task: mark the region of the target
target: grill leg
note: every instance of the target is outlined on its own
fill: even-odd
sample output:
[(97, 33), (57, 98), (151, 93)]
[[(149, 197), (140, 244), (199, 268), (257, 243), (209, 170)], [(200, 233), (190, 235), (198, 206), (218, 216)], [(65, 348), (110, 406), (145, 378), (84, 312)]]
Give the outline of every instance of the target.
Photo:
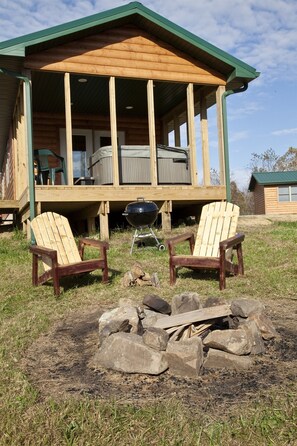
[(136, 238), (138, 238), (138, 229), (136, 229), (133, 236), (132, 243), (130, 251), (130, 255), (132, 254), (134, 245), (135, 243)]

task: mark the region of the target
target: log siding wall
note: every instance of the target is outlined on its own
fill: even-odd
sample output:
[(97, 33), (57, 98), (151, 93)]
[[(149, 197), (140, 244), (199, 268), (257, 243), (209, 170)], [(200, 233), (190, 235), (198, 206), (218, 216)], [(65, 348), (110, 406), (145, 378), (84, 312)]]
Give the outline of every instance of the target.
[(265, 198), (264, 187), (258, 184), (256, 184), (254, 191), (254, 198), (255, 214), (265, 214)]
[(265, 189), (265, 204), (266, 214), (284, 214), (297, 213), (297, 202), (280, 202), (278, 199), (278, 186), (265, 186), (264, 191)]
[[(65, 128), (65, 116), (60, 114), (35, 113), (33, 117), (34, 128), (33, 141), (33, 149), (45, 147), (53, 150), (57, 153), (60, 153), (59, 128)], [(117, 128), (118, 132), (125, 132), (125, 144), (130, 145), (149, 145), (149, 140), (148, 121), (145, 119), (119, 118), (117, 120)], [(95, 132), (96, 130), (110, 131), (110, 122), (109, 117), (104, 116), (86, 115), (72, 116), (72, 125), (73, 129), (90, 129)], [(157, 143), (162, 143), (162, 124), (157, 119), (156, 124), (156, 137)]]
[(293, 214), (297, 213), (297, 202), (280, 202), (278, 199), (278, 186), (264, 186), (256, 184), (254, 191), (255, 214)]
[(164, 80), (170, 81), (214, 85), (225, 85), (226, 81), (222, 75), (179, 51), (172, 46), (153, 37), (144, 31), (132, 26), (111, 29), (83, 39), (54, 47), (27, 57), (25, 67), (29, 69), (38, 70), (56, 71), (74, 73), (145, 79)]

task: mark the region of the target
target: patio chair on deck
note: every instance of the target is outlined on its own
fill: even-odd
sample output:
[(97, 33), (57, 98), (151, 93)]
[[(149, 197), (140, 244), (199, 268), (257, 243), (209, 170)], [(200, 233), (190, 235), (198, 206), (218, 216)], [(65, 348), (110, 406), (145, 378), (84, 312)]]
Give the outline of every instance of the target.
[(43, 148), (34, 150), (34, 161), (37, 167), (37, 184), (44, 185), (42, 184), (47, 184), (48, 179), (50, 180), (50, 184), (55, 185), (56, 173), (62, 173), (64, 180), (64, 184), (67, 184), (67, 180), (66, 165), (64, 158), (58, 155), (50, 149)]
[[(237, 225), (239, 214), (239, 207), (231, 203), (221, 202), (214, 202), (203, 207), (196, 237), (196, 243), (193, 232), (177, 236), (166, 241), (169, 251), (170, 284), (174, 285), (176, 281), (176, 267), (185, 267), (193, 269), (210, 270), (219, 270), (219, 287), (221, 291), (226, 288), (226, 273), (230, 273), (234, 275), (244, 274), (242, 247), (242, 243), (245, 237), (242, 233), (236, 234)], [(175, 248), (177, 244), (185, 241), (189, 241), (190, 255), (176, 255)], [(235, 249), (237, 256), (237, 264), (233, 264), (233, 255)]]
[[(63, 277), (93, 271), (97, 269), (102, 269), (102, 282), (107, 284), (108, 280), (107, 249), (109, 248), (108, 243), (88, 238), (83, 238), (79, 240), (78, 249), (75, 241), (67, 218), (58, 214), (51, 212), (47, 212), (39, 215), (32, 220), (31, 227), (36, 241), (36, 245), (29, 246), (33, 256), (32, 261), (32, 281), (35, 286), (42, 284), (51, 279), (53, 280), (55, 296), (60, 294), (60, 278)], [(84, 250), (85, 246), (90, 246), (98, 249), (100, 254), (97, 259), (84, 260)], [(42, 260), (44, 271), (40, 276), (38, 273), (38, 260)]]

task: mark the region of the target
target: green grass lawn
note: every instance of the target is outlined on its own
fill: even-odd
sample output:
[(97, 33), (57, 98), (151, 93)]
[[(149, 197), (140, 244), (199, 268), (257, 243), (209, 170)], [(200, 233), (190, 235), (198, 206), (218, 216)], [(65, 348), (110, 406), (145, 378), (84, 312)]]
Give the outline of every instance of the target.
[[(227, 300), (239, 297), (249, 297), (263, 301), (280, 301), (285, 303), (292, 314), (297, 314), (297, 222), (282, 222), (264, 226), (244, 228), (246, 238), (244, 245), (245, 277), (227, 278), (227, 289), (220, 293), (216, 275), (195, 273), (185, 269), (179, 271), (177, 283), (174, 288), (169, 286), (168, 252), (160, 252), (154, 247), (135, 249), (133, 256), (129, 255), (132, 231), (115, 230), (111, 235), (108, 259), (111, 272), (109, 286), (102, 285), (99, 272), (75, 280), (70, 278), (62, 282), (66, 289), (59, 298), (54, 298), (52, 284), (39, 287), (31, 287), (31, 259), (28, 249), (28, 242), (20, 232), (13, 232), (8, 236), (0, 235), (0, 269), (1, 273), (0, 306), (0, 395), (0, 446), (9, 445), (21, 446), (100, 445), (132, 446), (163, 445), (297, 445), (296, 381), (284, 389), (280, 384), (279, 391), (266, 392), (265, 398), (238, 407), (228, 413), (217, 411), (215, 415), (197, 410), (193, 412), (177, 399), (145, 404), (141, 407), (130, 404), (119, 404), (116, 400), (104, 401), (86, 396), (65, 398), (45, 397), (29, 382), (20, 365), (21, 359), (35, 340), (49, 331), (52, 326), (63, 317), (90, 305), (114, 307), (120, 298), (128, 297), (141, 303), (140, 287), (123, 288), (121, 282), (123, 275), (138, 260), (148, 273), (157, 272), (162, 288), (152, 290), (170, 302), (173, 295), (186, 291), (196, 291), (203, 297), (222, 296)], [(193, 229), (184, 227), (172, 230), (174, 234)], [(164, 235), (160, 231), (157, 236), (162, 240)]]

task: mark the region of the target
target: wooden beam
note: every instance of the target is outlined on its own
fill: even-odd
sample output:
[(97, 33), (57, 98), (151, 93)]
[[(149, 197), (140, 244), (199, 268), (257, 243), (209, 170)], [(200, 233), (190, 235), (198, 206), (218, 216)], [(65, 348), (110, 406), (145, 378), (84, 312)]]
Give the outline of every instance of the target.
[(188, 140), (190, 148), (190, 158), (191, 180), (191, 185), (197, 185), (198, 183), (197, 160), (196, 157), (196, 139), (195, 132), (194, 109), (194, 103), (193, 84), (189, 82), (187, 89), (187, 105), (188, 127)]
[(225, 91), (225, 87), (223, 86), (219, 86), (216, 90), (216, 97), (217, 117), (218, 139), (219, 170), (220, 178), (220, 184), (222, 185), (226, 185), (225, 172), (224, 145), (223, 124), (222, 98), (222, 96)]
[(119, 185), (119, 171), (118, 152), (117, 129), (116, 101), (116, 96), (115, 77), (110, 77), (109, 84), (109, 91), (110, 113), (111, 139), (112, 147), (112, 160), (113, 182), (114, 187)]
[(209, 149), (208, 126), (207, 111), (206, 96), (201, 93), (200, 100), (200, 120), (201, 136), (202, 148), (203, 170), (203, 180), (204, 186), (210, 186), (210, 170), (209, 153)]
[(232, 313), (231, 308), (229, 304), (226, 304), (217, 306), (205, 308), (171, 316), (167, 316), (159, 319), (155, 322), (154, 327), (166, 329), (172, 327), (183, 325), (191, 324), (196, 322), (207, 321), (211, 319), (228, 316)]
[(66, 132), (66, 141), (67, 173), (67, 181), (69, 186), (73, 185), (73, 161), (72, 154), (73, 150), (72, 143), (72, 124), (71, 103), (71, 99), (70, 78), (70, 74), (65, 72), (64, 76), (64, 80), (65, 110)]
[(148, 113), (149, 134), (150, 152), (150, 162), (151, 180), (151, 184), (156, 187), (157, 183), (157, 165), (156, 144), (155, 125), (154, 102), (154, 91), (153, 80), (148, 80), (147, 85), (147, 91)]

